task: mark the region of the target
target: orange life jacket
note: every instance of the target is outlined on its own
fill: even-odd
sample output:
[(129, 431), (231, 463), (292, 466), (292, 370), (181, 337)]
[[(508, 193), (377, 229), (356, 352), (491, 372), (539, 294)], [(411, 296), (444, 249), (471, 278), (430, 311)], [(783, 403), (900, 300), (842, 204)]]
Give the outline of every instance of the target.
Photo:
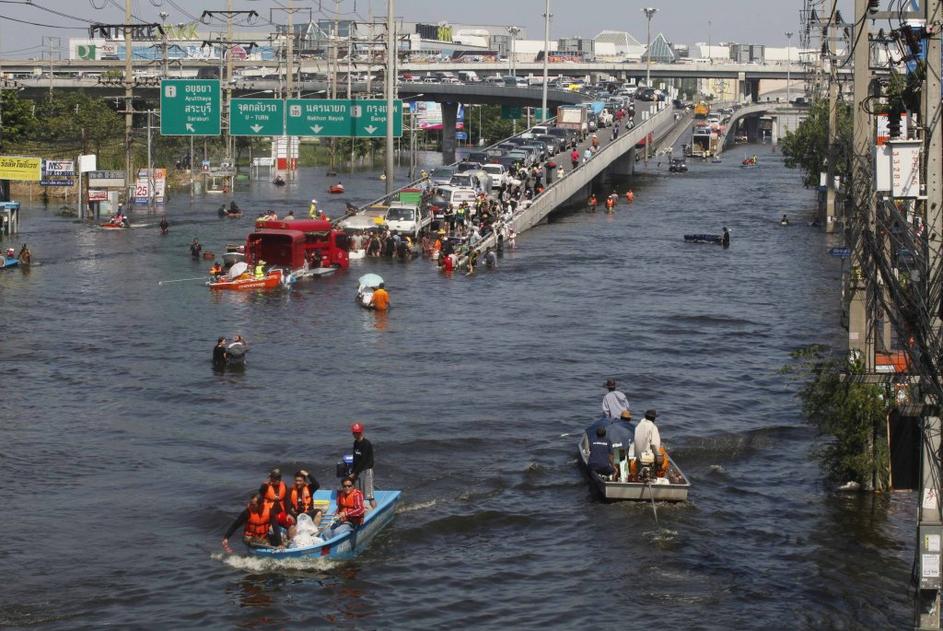
[(284, 502), (287, 494), (287, 488), (284, 482), (280, 481), (278, 484), (277, 490), (271, 483), (266, 483), (266, 489), (264, 499), (264, 504), (266, 509), (270, 509), (276, 502), (276, 495), (279, 499), (278, 501)]
[(312, 506), (312, 499), (310, 491), (308, 487), (304, 486), (299, 494), (297, 487), (292, 487), (289, 493), (289, 505), (294, 511), (299, 513), (308, 511)]
[(250, 506), (248, 510), (248, 518), (245, 526), (244, 533), (246, 537), (263, 538), (267, 536), (270, 528), (270, 506), (263, 504), (261, 512), (256, 511)]

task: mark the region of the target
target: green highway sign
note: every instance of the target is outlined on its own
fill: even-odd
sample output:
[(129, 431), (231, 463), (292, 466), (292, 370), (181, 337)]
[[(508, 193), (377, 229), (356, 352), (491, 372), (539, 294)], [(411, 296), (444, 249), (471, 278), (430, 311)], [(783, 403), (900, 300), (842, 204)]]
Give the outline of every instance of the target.
[(264, 98), (235, 98), (231, 100), (230, 129), (230, 134), (234, 136), (272, 136), (284, 134), (284, 101), (280, 99)]
[(511, 120), (518, 119), (523, 117), (523, 108), (519, 106), (513, 106), (501, 105), (501, 118), (505, 120)]
[(161, 117), (160, 134), (165, 135), (190, 136), (215, 136), (220, 134), (221, 105), (220, 90), (220, 81), (216, 79), (163, 79), (160, 85), (160, 111)]
[[(310, 99), (287, 99), (286, 133), (290, 135), (322, 137), (385, 137), (386, 121), (386, 102), (381, 100)], [(402, 101), (397, 100), (394, 104), (394, 136), (398, 137), (402, 136)]]

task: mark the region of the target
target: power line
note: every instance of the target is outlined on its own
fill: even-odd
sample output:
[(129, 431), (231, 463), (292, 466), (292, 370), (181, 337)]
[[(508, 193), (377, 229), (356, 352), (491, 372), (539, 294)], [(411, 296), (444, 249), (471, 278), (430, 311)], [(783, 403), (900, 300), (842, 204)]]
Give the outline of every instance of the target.
[(69, 26), (45, 24), (11, 17), (4, 15), (0, 15), (0, 19), (6, 20), (18, 23), (30, 25), (44, 28), (87, 31), (87, 27), (77, 26)]

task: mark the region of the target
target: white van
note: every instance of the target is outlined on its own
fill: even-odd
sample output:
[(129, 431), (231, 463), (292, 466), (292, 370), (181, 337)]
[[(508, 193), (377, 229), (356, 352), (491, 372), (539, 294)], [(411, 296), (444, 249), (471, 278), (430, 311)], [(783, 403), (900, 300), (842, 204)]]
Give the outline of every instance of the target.
[(454, 174), (450, 180), (449, 185), (461, 188), (470, 188), (480, 192), (489, 193), (493, 185), (490, 176), (487, 171), (477, 169)]
[(420, 231), (428, 227), (432, 221), (431, 213), (426, 209), (421, 209), (415, 205), (411, 205), (399, 202), (394, 202), (388, 208), (385, 215), (385, 222), (389, 230), (405, 235), (411, 235), (417, 239)]
[(474, 207), (477, 194), (475, 190), (470, 188), (457, 187), (449, 185), (437, 186), (434, 190), (434, 197), (442, 199), (446, 205), (451, 204), (455, 209), (463, 202), (467, 202), (469, 206)]
[(492, 188), (501, 188), (507, 182), (509, 175), (507, 168), (504, 165), (495, 163), (490, 163), (482, 166), (482, 169), (490, 175)]

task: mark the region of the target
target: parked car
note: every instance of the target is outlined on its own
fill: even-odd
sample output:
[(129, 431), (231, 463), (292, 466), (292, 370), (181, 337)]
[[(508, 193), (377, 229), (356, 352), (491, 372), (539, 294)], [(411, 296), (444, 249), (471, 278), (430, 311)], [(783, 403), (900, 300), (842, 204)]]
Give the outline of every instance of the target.
[(532, 160), (529, 152), (522, 150), (515, 150), (509, 151), (506, 155), (514, 160), (514, 162), (519, 163), (524, 166), (527, 167), (531, 166)]
[(562, 151), (565, 145), (565, 141), (564, 138), (548, 134), (543, 134), (535, 137), (536, 139), (542, 142), (550, 148), (550, 156), (554, 155)]
[(449, 166), (434, 168), (430, 174), (429, 178), (433, 185), (448, 184), (455, 172), (456, 172), (456, 167)]
[(492, 188), (499, 188), (505, 185), (509, 177), (508, 169), (505, 165), (498, 163), (490, 163), (482, 165), (482, 169), (489, 174), (491, 178)]
[(463, 173), (469, 171), (480, 170), (481, 164), (475, 160), (474, 162), (466, 159), (461, 161), (455, 165), (456, 174)]

